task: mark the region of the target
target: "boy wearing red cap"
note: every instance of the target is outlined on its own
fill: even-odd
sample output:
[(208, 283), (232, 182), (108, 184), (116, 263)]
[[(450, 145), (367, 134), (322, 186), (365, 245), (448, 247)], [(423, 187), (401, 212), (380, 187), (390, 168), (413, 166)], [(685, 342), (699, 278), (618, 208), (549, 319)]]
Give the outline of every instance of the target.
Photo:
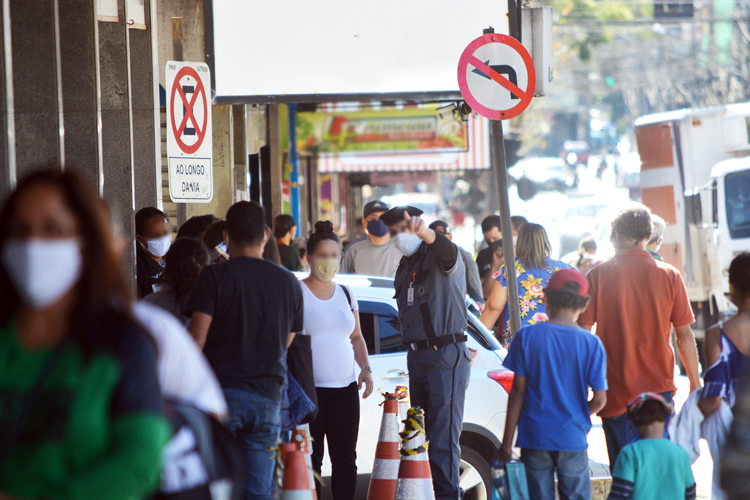
[[(591, 488), (587, 449), (587, 435), (591, 427), (591, 416), (606, 405), (606, 355), (601, 341), (589, 332), (578, 327), (576, 321), (588, 304), (588, 282), (582, 274), (572, 269), (563, 269), (553, 274), (544, 291), (549, 321), (532, 325), (516, 332), (503, 365), (516, 373), (509, 399), (505, 430), (501, 451), (507, 461), (511, 457), (515, 432), (518, 426), (517, 446), (521, 448), (521, 459), (525, 464), (530, 497), (542, 500), (555, 500), (555, 472), (557, 472), (560, 498), (587, 500), (591, 498)], [(588, 400), (589, 387), (594, 391), (593, 399)]]

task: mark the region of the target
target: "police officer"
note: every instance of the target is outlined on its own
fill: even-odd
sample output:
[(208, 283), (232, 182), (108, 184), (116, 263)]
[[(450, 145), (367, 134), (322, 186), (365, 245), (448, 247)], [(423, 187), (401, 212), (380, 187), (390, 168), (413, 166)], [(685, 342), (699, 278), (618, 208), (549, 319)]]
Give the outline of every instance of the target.
[(411, 403), (425, 410), (426, 435), (429, 442), (429, 455), (436, 500), (456, 500), (460, 498), (459, 481), (460, 446), (459, 439), (462, 427), (465, 396), (470, 374), (470, 354), (466, 344), (467, 313), (465, 303), (466, 282), (464, 265), (457, 248), (449, 239), (429, 228), (419, 216), (423, 211), (410, 205), (391, 208), (380, 217), (388, 227), (393, 244), (403, 255), (395, 276), (395, 288), (401, 326), (402, 341), (408, 348), (407, 362), (408, 366)]

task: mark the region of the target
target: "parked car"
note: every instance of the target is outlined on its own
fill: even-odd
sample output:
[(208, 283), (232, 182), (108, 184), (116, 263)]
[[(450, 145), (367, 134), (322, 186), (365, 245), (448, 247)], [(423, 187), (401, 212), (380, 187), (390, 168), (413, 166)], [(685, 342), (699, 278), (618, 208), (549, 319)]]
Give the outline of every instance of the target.
[(510, 176), (514, 178), (519, 185), (527, 180), (532, 182), (540, 190), (556, 190), (563, 191), (577, 187), (578, 181), (577, 167), (568, 165), (563, 159), (552, 157), (540, 157), (536, 158), (530, 158), (521, 160), (508, 170)]
[[(464, 500), (490, 500), (491, 475), (490, 460), (493, 453), (499, 448), (505, 424), (508, 396), (513, 380), (513, 373), (503, 367), (502, 363), (507, 353), (491, 333), (479, 321), (475, 304), (467, 301), (468, 319), (468, 346), (478, 351), (471, 370), (470, 382), (466, 398), (463, 429), (460, 439), (461, 447), (461, 486), (465, 491)], [(347, 285), (357, 298), (363, 334), (367, 343), (376, 391), (366, 400), (361, 400), (361, 415), (359, 437), (357, 447), (358, 485), (357, 498), (366, 498), (382, 416), (381, 398), (376, 389), (392, 393), (397, 385), (408, 385), (408, 372), (406, 358), (406, 347), (402, 345), (397, 307), (394, 297), (393, 280), (353, 275), (340, 275), (335, 278), (335, 282)], [(325, 481), (330, 484), (330, 463), (326, 455), (322, 473)], [(330, 488), (323, 488), (323, 500), (331, 498)], [(297, 273), (298, 277), (304, 277), (303, 273)]]
[(561, 158), (566, 161), (566, 163), (572, 166), (580, 165), (587, 166), (589, 158), (589, 148), (587, 143), (583, 141), (566, 141), (563, 145), (561, 153)]

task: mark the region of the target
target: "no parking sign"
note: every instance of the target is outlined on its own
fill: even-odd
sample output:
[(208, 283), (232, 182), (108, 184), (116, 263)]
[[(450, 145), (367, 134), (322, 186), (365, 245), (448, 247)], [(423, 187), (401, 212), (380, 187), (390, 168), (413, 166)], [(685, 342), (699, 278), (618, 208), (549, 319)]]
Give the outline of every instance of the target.
[(461, 94), (472, 109), (484, 117), (494, 120), (510, 119), (518, 115), (526, 109), (533, 98), (536, 81), (534, 66), (530, 55), (521, 43), (512, 37), (501, 34), (490, 33), (479, 37), (470, 43), (463, 52), (458, 64), (458, 81)]
[(167, 126), (167, 149), (170, 199), (177, 203), (209, 203), (213, 195), (211, 93), (209, 67), (204, 63), (194, 63), (171, 61), (166, 64)]

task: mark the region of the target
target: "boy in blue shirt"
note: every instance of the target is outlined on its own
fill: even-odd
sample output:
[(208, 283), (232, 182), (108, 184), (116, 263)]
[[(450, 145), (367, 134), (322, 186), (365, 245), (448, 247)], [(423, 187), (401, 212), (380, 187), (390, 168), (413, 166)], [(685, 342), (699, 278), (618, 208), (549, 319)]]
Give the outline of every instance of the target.
[[(537, 324), (521, 329), (513, 339), (503, 365), (516, 373), (509, 397), (506, 424), (501, 454), (507, 461), (511, 457), (515, 432), (518, 426), (517, 446), (521, 448), (521, 459), (525, 465), (530, 497), (535, 500), (555, 500), (555, 472), (557, 472), (560, 499), (590, 500), (591, 488), (587, 449), (587, 435), (591, 427), (591, 416), (606, 405), (606, 355), (600, 339), (576, 325), (577, 318), (586, 308), (590, 300), (587, 279), (575, 269), (563, 269), (553, 274), (544, 292), (549, 322)], [(592, 400), (588, 401), (589, 387), (594, 391)]]
[(629, 418), (637, 430), (639, 439), (624, 447), (619, 454), (614, 468), (612, 488), (608, 500), (696, 500), (696, 486), (689, 457), (681, 447), (665, 438), (665, 430), (666, 422), (672, 412), (672, 406), (661, 395), (653, 393), (642, 393), (627, 405)]

